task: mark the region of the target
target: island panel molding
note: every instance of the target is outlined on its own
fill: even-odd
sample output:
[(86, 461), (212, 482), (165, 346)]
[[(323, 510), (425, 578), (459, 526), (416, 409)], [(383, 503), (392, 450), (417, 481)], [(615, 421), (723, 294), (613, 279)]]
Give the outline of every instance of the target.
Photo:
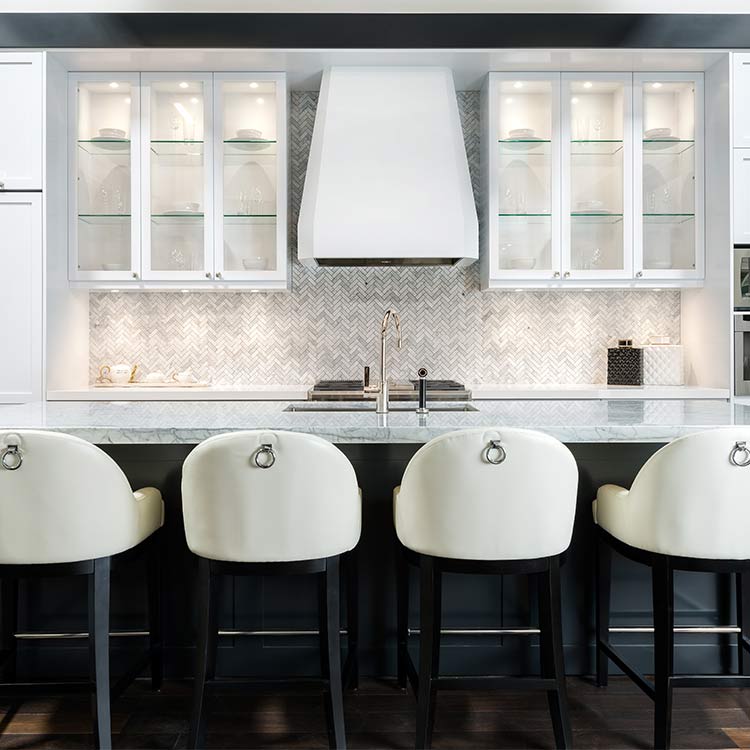
[[(606, 377), (606, 349), (615, 337), (627, 335), (643, 342), (649, 335), (666, 334), (674, 344), (680, 341), (681, 294), (677, 290), (545, 291), (481, 293), (479, 287), (479, 263), (466, 268), (305, 268), (296, 261), (296, 226), (317, 101), (315, 92), (292, 92), (290, 114), (291, 180), (290, 243), (292, 255), (292, 294), (197, 293), (90, 293), (90, 376), (93, 383), (101, 364), (124, 361), (139, 362), (145, 371), (187, 369), (216, 385), (303, 383), (322, 378), (357, 378), (363, 366), (377, 363), (377, 329), (379, 317), (389, 306), (399, 310), (404, 326), (404, 348), (392, 357), (391, 367), (394, 378), (409, 378), (423, 365), (435, 378), (453, 377), (468, 383), (604, 384)], [(460, 92), (458, 98), (475, 197), (479, 187), (479, 92)]]

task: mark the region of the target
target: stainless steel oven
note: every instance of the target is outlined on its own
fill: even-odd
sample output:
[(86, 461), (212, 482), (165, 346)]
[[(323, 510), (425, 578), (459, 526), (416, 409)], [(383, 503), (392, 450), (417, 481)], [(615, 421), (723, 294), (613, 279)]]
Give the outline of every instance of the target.
[(735, 339), (735, 394), (738, 396), (745, 396), (750, 395), (750, 314), (746, 315), (735, 315), (734, 335)]
[(750, 311), (750, 246), (735, 246), (734, 251), (734, 309), (740, 311)]

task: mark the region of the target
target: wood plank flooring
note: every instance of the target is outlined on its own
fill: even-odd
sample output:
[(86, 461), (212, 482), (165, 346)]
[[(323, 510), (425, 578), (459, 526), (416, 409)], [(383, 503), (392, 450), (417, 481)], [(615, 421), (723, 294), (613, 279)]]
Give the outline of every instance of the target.
[[(211, 701), (208, 747), (234, 749), (267, 748), (315, 749), (328, 747), (321, 696), (308, 686), (273, 692), (215, 694)], [(552, 748), (554, 743), (544, 694), (446, 691), (439, 693), (434, 742), (435, 749), (526, 748)], [(587, 679), (571, 678), (568, 683), (575, 748), (651, 748), (653, 710), (650, 702), (625, 678), (611, 678), (609, 688), (600, 691)], [(165, 749), (185, 747), (190, 709), (190, 682), (167, 682), (159, 695), (151, 692), (147, 681), (138, 681), (113, 706), (114, 747), (124, 749), (154, 748)], [(74, 750), (92, 749), (88, 697), (82, 696), (31, 699), (15, 707), (0, 701), (0, 748)], [(750, 690), (675, 690), (673, 748), (750, 748)], [(346, 695), (347, 734), (350, 749), (408, 749), (413, 747), (416, 706), (412, 695), (400, 692), (391, 682), (368, 680), (357, 693)]]

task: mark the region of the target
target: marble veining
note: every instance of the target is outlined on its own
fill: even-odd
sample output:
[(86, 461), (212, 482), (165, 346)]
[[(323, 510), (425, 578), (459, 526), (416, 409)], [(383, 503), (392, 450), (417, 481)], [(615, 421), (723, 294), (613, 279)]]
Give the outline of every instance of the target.
[(452, 430), (474, 427), (519, 427), (539, 430), (566, 442), (665, 442), (692, 432), (715, 427), (750, 424), (750, 407), (733, 405), (723, 400), (632, 400), (553, 401), (476, 401), (477, 412), (432, 412), (424, 418), (409, 412), (392, 412), (387, 415), (340, 410), (310, 413), (283, 411), (290, 402), (47, 402), (0, 406), (0, 442), (4, 441), (4, 434), (15, 429), (42, 429), (69, 433), (96, 444), (194, 444), (221, 432), (248, 429), (288, 430), (318, 435), (336, 443), (421, 443)]

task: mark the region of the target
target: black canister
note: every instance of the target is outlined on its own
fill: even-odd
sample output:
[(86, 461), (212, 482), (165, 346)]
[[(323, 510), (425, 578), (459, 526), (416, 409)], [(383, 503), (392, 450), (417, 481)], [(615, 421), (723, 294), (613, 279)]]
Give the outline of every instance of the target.
[(617, 347), (608, 347), (607, 380), (607, 385), (632, 386), (641, 386), (643, 382), (643, 352), (641, 348), (634, 347), (632, 339), (619, 339)]

